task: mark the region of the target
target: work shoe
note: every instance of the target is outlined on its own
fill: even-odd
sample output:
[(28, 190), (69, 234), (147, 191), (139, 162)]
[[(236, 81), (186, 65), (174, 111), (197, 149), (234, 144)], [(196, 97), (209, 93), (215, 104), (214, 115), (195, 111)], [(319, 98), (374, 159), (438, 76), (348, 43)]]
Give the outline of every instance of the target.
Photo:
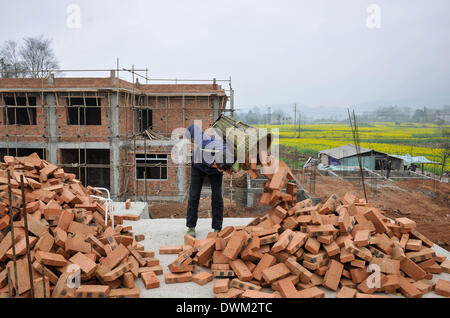
[(218, 233), (222, 230), (215, 229), (214, 232)]
[(195, 229), (193, 226), (192, 228), (188, 228), (188, 232), (187, 230), (186, 234), (191, 236), (193, 237), (196, 237)]

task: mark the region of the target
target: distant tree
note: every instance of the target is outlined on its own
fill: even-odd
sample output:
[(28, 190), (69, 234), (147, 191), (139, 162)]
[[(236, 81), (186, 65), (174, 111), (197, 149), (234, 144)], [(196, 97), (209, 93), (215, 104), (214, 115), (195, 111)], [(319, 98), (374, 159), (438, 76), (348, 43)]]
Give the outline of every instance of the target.
[(425, 122), (427, 119), (426, 112), (426, 108), (423, 109), (425, 110), (420, 109), (416, 109), (413, 116), (412, 117), (413, 122), (419, 122), (417, 123)]
[(51, 40), (45, 38), (44, 39), (42, 35), (36, 38), (30, 37), (24, 39), (25, 43), (23, 47), (20, 50), (20, 55), (26, 68), (32, 71), (31, 76), (37, 78), (47, 77), (49, 75), (43, 70), (55, 69), (59, 69), (59, 65), (51, 47)]
[(9, 40), (4, 42), (0, 49), (0, 57), (1, 77), (8, 78), (13, 78), (24, 77), (23, 71), (26, 67), (20, 57), (18, 46), (16, 42), (11, 40)]
[(24, 44), (20, 48), (15, 41), (5, 41), (0, 50), (0, 65), (2, 69), (1, 72), (2, 77), (26, 77), (41, 78), (46, 77), (50, 74), (45, 70), (55, 70), (59, 69), (59, 64), (51, 47), (51, 40), (42, 36), (36, 37), (29, 37), (24, 39)]

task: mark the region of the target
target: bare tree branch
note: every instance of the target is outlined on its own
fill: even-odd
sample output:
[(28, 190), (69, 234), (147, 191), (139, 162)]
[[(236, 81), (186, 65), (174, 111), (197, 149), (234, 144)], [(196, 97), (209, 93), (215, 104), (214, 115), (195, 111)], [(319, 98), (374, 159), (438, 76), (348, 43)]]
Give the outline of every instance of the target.
[(27, 75), (34, 78), (42, 78), (48, 76), (47, 72), (43, 72), (43, 70), (55, 69), (59, 69), (59, 65), (51, 47), (51, 40), (44, 38), (42, 35), (34, 38), (30, 37), (24, 39), (24, 46), (20, 49), (19, 53), (22, 60), (27, 70), (33, 71)]
[(9, 40), (4, 42), (4, 43), (0, 48), (0, 57), (1, 77), (10, 78), (17, 78), (24, 77), (24, 71), (26, 67), (20, 57), (19, 50), (18, 46), (16, 42), (11, 40)]

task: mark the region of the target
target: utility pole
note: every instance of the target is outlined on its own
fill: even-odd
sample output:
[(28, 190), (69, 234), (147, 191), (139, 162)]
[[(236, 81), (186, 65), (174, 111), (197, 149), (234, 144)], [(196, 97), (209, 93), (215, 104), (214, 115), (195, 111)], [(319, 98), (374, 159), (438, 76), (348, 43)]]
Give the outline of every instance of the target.
[(269, 105), (268, 110), (268, 125), (272, 124), (271, 123), (271, 108)]
[(294, 138), (298, 137), (297, 136), (297, 132), (296, 119), (296, 102), (294, 105)]
[(298, 132), (298, 138), (302, 137), (301, 136), (301, 112), (299, 112), (299, 117)]

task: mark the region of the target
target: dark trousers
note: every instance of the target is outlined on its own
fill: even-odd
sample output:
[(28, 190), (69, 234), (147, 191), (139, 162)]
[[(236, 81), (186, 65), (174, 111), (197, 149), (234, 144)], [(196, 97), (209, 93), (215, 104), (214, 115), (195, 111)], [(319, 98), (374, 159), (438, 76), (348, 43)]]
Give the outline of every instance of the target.
[(208, 175), (195, 167), (191, 167), (191, 180), (189, 194), (186, 223), (187, 227), (191, 228), (196, 226), (198, 217), (198, 209), (201, 191), (205, 176), (208, 176), (211, 185), (212, 195), (211, 199), (212, 219), (212, 228), (215, 230), (222, 230), (223, 212), (222, 183), (223, 173)]
[(388, 169), (387, 171), (386, 178), (389, 179), (390, 175), (391, 169)]

